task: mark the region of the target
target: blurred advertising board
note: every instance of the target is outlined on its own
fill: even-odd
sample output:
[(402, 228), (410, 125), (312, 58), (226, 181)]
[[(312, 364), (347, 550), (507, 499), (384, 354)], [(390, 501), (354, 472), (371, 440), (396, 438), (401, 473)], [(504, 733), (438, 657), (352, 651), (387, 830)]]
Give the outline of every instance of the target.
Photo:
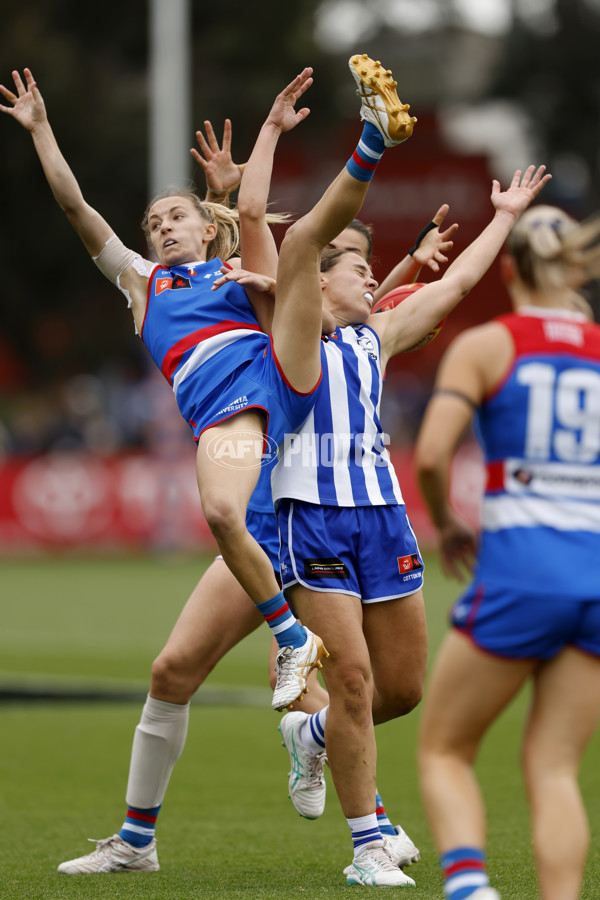
[[(196, 486), (194, 452), (172, 461), (142, 453), (101, 456), (88, 453), (66, 453), (43, 455), (28, 459), (7, 458), (0, 462), (0, 553), (4, 555), (64, 551), (107, 552), (216, 552), (216, 545), (203, 514)], [(473, 522), (477, 521), (479, 500), (483, 482), (483, 472), (478, 450), (467, 444), (456, 458), (453, 499), (460, 513)], [(412, 452), (391, 448), (391, 455), (398, 474), (409, 515), (418, 538), (424, 549), (435, 545), (435, 535), (415, 481)]]

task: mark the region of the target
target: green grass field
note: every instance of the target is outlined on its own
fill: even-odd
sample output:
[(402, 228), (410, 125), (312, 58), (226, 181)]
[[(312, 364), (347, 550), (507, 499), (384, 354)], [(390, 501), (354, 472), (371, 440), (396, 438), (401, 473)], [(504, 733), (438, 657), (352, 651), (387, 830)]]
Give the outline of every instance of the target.
[[(159, 821), (158, 836), (161, 871), (147, 875), (57, 876), (56, 864), (93, 848), (85, 838), (105, 838), (122, 824), (131, 739), (140, 714), (140, 702), (28, 702), (20, 700), (0, 704), (0, 847), (0, 897), (12, 900), (44, 898), (175, 898), (200, 898), (347, 898), (363, 890), (346, 886), (341, 870), (350, 860), (350, 841), (330, 780), (328, 806), (322, 819), (311, 823), (297, 816), (287, 796), (288, 758), (281, 747), (266, 681), (267, 632), (261, 628), (221, 663), (198, 694), (192, 710), (188, 743), (173, 775)], [(151, 663), (203, 568), (200, 560), (76, 560), (1, 561), (2, 629), (0, 636), (0, 688), (58, 692), (80, 688), (144, 694)], [(524, 696), (506, 712), (487, 738), (478, 765), (490, 813), (489, 860), (492, 883), (501, 890), (503, 900), (528, 900), (537, 896), (530, 852), (527, 812), (517, 765), (520, 729), (526, 703)], [(419, 798), (414, 756), (418, 711), (405, 718), (378, 728), (379, 765), (378, 784), (391, 817), (402, 824), (421, 849), (422, 861), (410, 870), (418, 885), (412, 896), (441, 898), (441, 881)], [(581, 778), (594, 835), (582, 898), (600, 898), (600, 741), (597, 734), (586, 755)], [(445, 615), (457, 589), (443, 579), (433, 557), (427, 557), (426, 592), (432, 654), (445, 630)]]

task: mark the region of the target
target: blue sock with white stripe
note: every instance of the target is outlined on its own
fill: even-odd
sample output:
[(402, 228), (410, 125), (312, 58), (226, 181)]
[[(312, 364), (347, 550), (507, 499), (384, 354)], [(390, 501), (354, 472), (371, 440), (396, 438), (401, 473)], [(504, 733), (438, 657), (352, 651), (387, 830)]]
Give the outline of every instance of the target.
[(156, 822), (161, 805), (148, 809), (138, 809), (128, 806), (125, 820), (119, 832), (119, 836), (125, 841), (134, 846), (139, 848), (147, 846), (151, 842), (155, 835)]
[(372, 179), (385, 149), (384, 139), (378, 129), (369, 122), (365, 122), (361, 137), (353, 154), (346, 164), (347, 171), (357, 180), (366, 182)]
[(317, 755), (325, 749), (325, 727), (328, 709), (328, 706), (314, 714), (308, 716), (307, 720), (302, 723), (298, 734), (300, 741), (305, 749), (312, 755)]
[(392, 835), (396, 836), (396, 832), (386, 813), (382, 799), (378, 791), (376, 794), (376, 814), (380, 830), (382, 834)]
[(299, 623), (290, 609), (284, 597), (283, 592), (272, 598), (256, 605), (258, 610), (263, 616), (273, 633), (280, 648), (291, 646), (295, 648), (303, 646), (306, 642), (307, 636), (305, 628)]
[(443, 854), (440, 858), (440, 863), (445, 882), (444, 887), (445, 897), (449, 900), (465, 900), (477, 890), (490, 884), (486, 869), (486, 854), (481, 848), (465, 847), (458, 847)]
[(354, 818), (348, 818), (347, 821), (350, 828), (353, 842), (355, 858), (369, 846), (377, 845), (383, 848), (383, 838), (378, 826), (376, 813), (375, 812), (365, 816)]

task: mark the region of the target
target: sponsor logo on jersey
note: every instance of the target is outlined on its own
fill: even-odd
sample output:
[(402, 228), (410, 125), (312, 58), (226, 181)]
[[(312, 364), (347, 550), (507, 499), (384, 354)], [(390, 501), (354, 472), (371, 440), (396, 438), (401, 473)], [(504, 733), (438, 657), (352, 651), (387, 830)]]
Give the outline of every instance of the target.
[(156, 277), (155, 286), (155, 295), (158, 295), (164, 291), (171, 289), (173, 279), (170, 277), (161, 277)]
[(377, 359), (375, 343), (368, 335), (362, 335), (357, 338), (357, 342), (360, 347), (373, 359)]
[(339, 578), (341, 579), (349, 577), (349, 571), (346, 565), (338, 558), (324, 558), (320, 559), (304, 559), (304, 574), (305, 578)]
[(524, 485), (530, 485), (534, 478), (532, 472), (522, 468), (514, 470), (513, 476), (517, 481)]
[(191, 283), (190, 279), (184, 276), (178, 275), (173, 278), (172, 287), (173, 290), (178, 289), (191, 289)]
[(423, 568), (422, 564), (417, 554), (413, 554), (406, 556), (397, 558), (400, 574), (404, 574), (410, 571)]
[[(539, 462), (531, 460), (524, 461), (513, 459), (506, 459), (503, 465), (503, 480), (496, 490), (501, 489), (512, 495), (522, 496), (527, 494), (531, 496), (536, 495), (541, 498), (551, 498), (557, 501), (568, 498), (572, 500), (597, 501), (600, 496), (600, 466), (594, 465), (560, 462)], [(488, 466), (488, 472), (493, 467)]]
[(172, 273), (167, 270), (164, 276), (162, 274), (157, 277), (155, 281), (155, 295), (158, 295), (166, 290), (170, 290), (191, 288), (191, 283), (190, 279), (180, 275), (173, 276)]

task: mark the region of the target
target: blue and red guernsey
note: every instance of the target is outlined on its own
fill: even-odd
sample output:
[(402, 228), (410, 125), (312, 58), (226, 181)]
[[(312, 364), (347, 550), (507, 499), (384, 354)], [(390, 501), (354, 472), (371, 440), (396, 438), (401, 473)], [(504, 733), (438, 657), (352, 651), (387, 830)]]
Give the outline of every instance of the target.
[(141, 335), (154, 361), (172, 387), (181, 413), (187, 422), (191, 421), (207, 396), (218, 388), (235, 370), (257, 358), (264, 352), (267, 338), (261, 331), (253, 308), (243, 288), (234, 282), (228, 282), (215, 291), (211, 289), (215, 279), (221, 276), (222, 260), (216, 259), (170, 268), (156, 267), (149, 280), (147, 308)]
[[(589, 592), (589, 579), (597, 579), (588, 562), (600, 552), (600, 328), (579, 314), (558, 310), (529, 308), (497, 319), (510, 333), (516, 350), (512, 366), (502, 382), (481, 405), (476, 422), (487, 468), (487, 485), (484, 500), (479, 568), (485, 577), (507, 582), (521, 578), (523, 572), (554, 591)], [(527, 529), (527, 541), (522, 540), (523, 529)]]

